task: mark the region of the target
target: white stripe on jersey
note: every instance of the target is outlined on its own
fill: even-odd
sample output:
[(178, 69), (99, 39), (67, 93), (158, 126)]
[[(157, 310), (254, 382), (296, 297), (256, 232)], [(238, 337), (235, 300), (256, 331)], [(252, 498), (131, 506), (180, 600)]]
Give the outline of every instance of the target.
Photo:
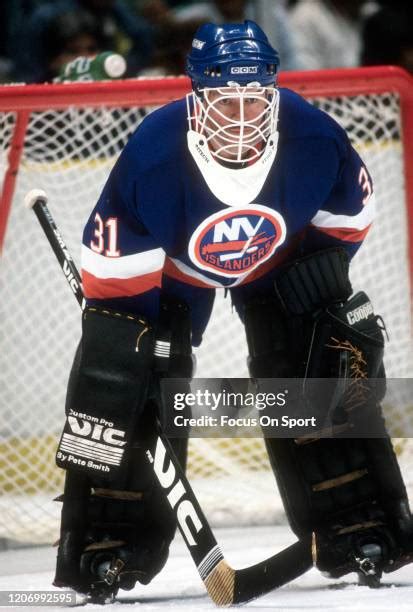
[(175, 258), (169, 258), (181, 272), (189, 276), (199, 280), (207, 284), (212, 288), (222, 288), (226, 286), (195, 270), (186, 264)]
[(140, 253), (125, 256), (115, 257), (106, 257), (94, 252), (83, 244), (81, 254), (82, 268), (96, 277), (101, 279), (110, 278), (116, 278), (125, 279), (139, 276), (161, 270), (164, 264), (165, 256), (164, 250), (160, 248), (150, 250)]
[(212, 288), (226, 288), (228, 289), (240, 285), (248, 276), (256, 270), (250, 270), (246, 272), (240, 274), (231, 284), (225, 285), (218, 281), (213, 280), (206, 275), (198, 271), (177, 259), (173, 257), (169, 258), (180, 271), (188, 276), (201, 281), (207, 285)]
[(373, 193), (368, 202), (358, 214), (354, 215), (337, 215), (325, 210), (319, 210), (311, 221), (313, 226), (326, 228), (349, 228), (362, 230), (368, 227), (372, 222), (375, 216), (375, 196)]

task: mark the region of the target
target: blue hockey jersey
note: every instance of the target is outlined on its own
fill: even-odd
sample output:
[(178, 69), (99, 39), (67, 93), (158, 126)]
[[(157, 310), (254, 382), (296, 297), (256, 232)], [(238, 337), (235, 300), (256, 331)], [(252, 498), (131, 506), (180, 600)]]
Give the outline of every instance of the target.
[(115, 165), (84, 230), (82, 253), (82, 275), (84, 291), (88, 301), (146, 316), (156, 322), (161, 291), (187, 301), (192, 317), (194, 346), (199, 344), (210, 315), (216, 288), (229, 289), (234, 304), (241, 316), (244, 304), (256, 293), (270, 292), (280, 265), (309, 253), (334, 246), (343, 246), (351, 257), (360, 246), (371, 224), (374, 211), (373, 193), (370, 176), (342, 128), (327, 115), (290, 90), (280, 89), (280, 98), (278, 151), (265, 181), (253, 202), (229, 205), (212, 192), (188, 150), (186, 106), (184, 99), (167, 105), (148, 115), (130, 139)]

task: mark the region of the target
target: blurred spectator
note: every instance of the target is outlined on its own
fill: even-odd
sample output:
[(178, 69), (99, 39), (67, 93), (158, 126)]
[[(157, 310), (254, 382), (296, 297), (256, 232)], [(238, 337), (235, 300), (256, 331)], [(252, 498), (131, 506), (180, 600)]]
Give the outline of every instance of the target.
[(50, 81), (57, 76), (64, 65), (79, 56), (92, 57), (105, 49), (107, 45), (111, 46), (109, 40), (103, 37), (97, 22), (90, 13), (78, 10), (58, 15), (50, 21), (44, 32), (43, 46), (45, 59), (43, 81)]
[(187, 5), (191, 4), (195, 4), (198, 3), (199, 0), (167, 0), (167, 4), (171, 7), (173, 8), (179, 6), (183, 4)]
[(9, 82), (15, 80), (15, 59), (19, 52), (22, 43), (21, 36), (23, 25), (26, 23), (27, 19), (41, 0), (13, 0), (2, 3), (2, 10), (0, 30), (0, 82)]
[(189, 19), (182, 22), (178, 21), (170, 21), (166, 20), (159, 28), (156, 40), (156, 47), (151, 65), (139, 73), (139, 76), (177, 76), (185, 74), (185, 61), (195, 33), (198, 28), (205, 21), (197, 19)]
[(10, 79), (11, 74), (13, 65), (11, 58), (9, 54), (8, 43), (10, 36), (10, 17), (7, 8), (5, 12), (2, 16), (0, 27), (0, 83), (3, 83)]
[(361, 44), (361, 27), (362, 15), (361, 10), (365, 0), (300, 0), (293, 9), (291, 15), (291, 22), (296, 38), (298, 65), (303, 69), (315, 69), (358, 66)]
[(142, 0), (138, 5), (139, 14), (143, 16), (149, 23), (155, 26), (160, 26), (166, 22), (170, 21), (172, 18), (172, 13), (168, 4), (165, 0)]
[(248, 0), (213, 0), (210, 2), (199, 2), (187, 6), (183, 5), (176, 8), (174, 12), (176, 19), (180, 21), (193, 20), (198, 20), (206, 22), (219, 23), (227, 22), (232, 23), (239, 23), (244, 21), (245, 17), (245, 11)]
[(281, 70), (294, 70), (300, 67), (298, 61), (296, 50), (295, 36), (291, 26), (291, 19), (288, 4), (285, 0), (253, 0), (248, 3), (246, 12), (247, 17), (252, 19), (260, 25), (266, 33), (270, 42), (279, 52), (281, 65), (280, 66)]
[(146, 20), (134, 14), (122, 0), (57, 0), (53, 2), (49, 0), (36, 7), (21, 37), (24, 42), (17, 60), (18, 79), (28, 82), (41, 82), (45, 77), (47, 71), (46, 40), (51, 23), (61, 15), (78, 11), (86, 11), (97, 24), (100, 30), (98, 34), (99, 40), (105, 41), (105, 49), (116, 51), (125, 55), (128, 62), (128, 73), (135, 74), (142, 67), (148, 64), (152, 51), (153, 30)]
[(286, 70), (294, 69), (298, 67), (295, 51), (295, 47), (286, 4), (286, 0), (212, 0), (208, 2), (199, 2), (193, 5), (178, 7), (173, 13), (180, 22), (197, 19), (217, 23), (229, 22), (237, 23), (242, 22), (246, 19), (251, 19), (257, 22), (265, 31), (272, 45), (278, 50), (281, 60), (281, 69)]
[(398, 7), (384, 6), (365, 20), (363, 29), (361, 59), (361, 65), (397, 65), (402, 67), (413, 74), (413, 8), (403, 5)]
[(136, 54), (134, 61), (145, 63), (147, 57), (149, 57), (152, 49), (151, 37), (152, 33), (151, 29), (147, 21), (130, 10), (124, 0), (70, 0), (91, 13), (94, 17), (100, 21), (103, 34), (111, 39), (114, 38), (116, 42), (116, 47), (115, 51), (125, 55), (130, 54)]

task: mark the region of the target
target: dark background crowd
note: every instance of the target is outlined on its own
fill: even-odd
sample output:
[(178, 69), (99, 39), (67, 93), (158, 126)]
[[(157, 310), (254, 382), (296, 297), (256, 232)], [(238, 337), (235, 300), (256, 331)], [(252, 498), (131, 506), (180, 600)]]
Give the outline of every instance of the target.
[(246, 19), (254, 19), (266, 31), (271, 43), (279, 50), (282, 70), (300, 70), (390, 64), (402, 66), (413, 74), (413, 3), (397, 0), (207, 0), (203, 1), (165, 0), (8, 0), (2, 3), (2, 14), (0, 44), (0, 82), (44, 82), (52, 80), (67, 62), (79, 56), (93, 56), (101, 51), (110, 50), (121, 53), (127, 60), (127, 77), (184, 74), (184, 63), (194, 32), (202, 22), (240, 22)]

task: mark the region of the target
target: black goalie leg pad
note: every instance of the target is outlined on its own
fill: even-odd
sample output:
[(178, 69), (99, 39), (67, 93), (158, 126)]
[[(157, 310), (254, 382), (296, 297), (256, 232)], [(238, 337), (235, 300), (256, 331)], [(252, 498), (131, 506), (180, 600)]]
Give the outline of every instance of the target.
[(121, 473), (123, 464), (127, 458), (128, 449), (135, 425), (144, 406), (153, 365), (154, 333), (150, 325), (142, 318), (103, 309), (87, 307), (83, 314), (83, 333), (70, 376), (66, 404), (67, 418), (57, 452), (56, 461), (59, 467), (83, 471), (92, 477), (96, 474), (104, 475), (107, 481), (116, 480)]
[[(129, 347), (139, 347), (145, 333), (151, 334), (150, 330), (136, 335), (137, 327), (126, 325), (127, 330), (133, 330), (132, 336), (126, 332), (126, 342), (132, 338), (136, 341), (115, 349), (107, 369), (102, 361), (91, 372), (92, 386), (98, 378), (109, 384), (113, 373), (122, 370), (122, 363), (118, 363), (115, 356), (127, 352), (123, 363), (127, 372), (120, 372), (121, 380), (119, 411), (126, 410), (130, 398), (133, 413), (128, 422), (128, 449), (121, 471), (117, 472), (116, 478), (108, 478), (105, 472), (98, 471), (91, 474), (73, 469), (68, 470), (63, 501), (60, 541), (57, 558), (55, 585), (69, 587), (89, 595), (96, 601), (103, 602), (117, 593), (118, 589), (132, 589), (138, 581), (145, 585), (161, 570), (167, 559), (170, 545), (176, 530), (175, 517), (146, 457), (147, 449), (154, 455), (161, 413), (159, 402), (159, 372), (155, 371), (155, 362), (149, 349), (146, 364), (140, 358), (138, 368)], [(174, 317), (169, 334), (170, 354), (180, 356), (174, 363), (174, 375), (188, 376), (191, 349), (190, 340), (189, 312), (179, 309), (187, 314)], [(85, 365), (79, 349), (72, 371), (67, 403), (69, 409), (79, 397), (79, 379), (84, 381), (89, 373), (90, 361)], [(186, 465), (187, 439), (171, 440), (170, 442), (184, 470)], [(107, 410), (114, 407), (119, 398), (111, 393), (105, 404), (105, 420), (109, 419)], [(129, 384), (136, 392), (122, 392)], [(118, 318), (110, 321), (117, 327)]]
[[(330, 439), (315, 435), (310, 439), (265, 439), (269, 455), (291, 527), (299, 537), (316, 532), (317, 567), (336, 577), (354, 570), (365, 576), (379, 577), (382, 571), (390, 571), (409, 561), (412, 548), (412, 523), (405, 487), (391, 442), (386, 433), (379, 403), (385, 388), (384, 380), (378, 382), (362, 401), (352, 393), (354, 382), (372, 377), (384, 377), (382, 359), (384, 342), (379, 318), (374, 315), (370, 302), (362, 292), (348, 301), (348, 284), (337, 254), (325, 252), (295, 263), (278, 281), (276, 294), (278, 298), (271, 321), (271, 299), (266, 301), (260, 317), (260, 307), (256, 302), (247, 309), (246, 323), (250, 352), (251, 374), (255, 377), (277, 376), (327, 378), (348, 377), (333, 407), (333, 417), (339, 416), (338, 422), (345, 428), (357, 412), (361, 413), (368, 405), (375, 420), (376, 429), (383, 437), (372, 439), (348, 438)], [(327, 272), (338, 270), (334, 281), (326, 284)], [(282, 360), (282, 367), (270, 363), (272, 359)], [(266, 327), (260, 331), (260, 320)]]
[(64, 501), (61, 514), (60, 537), (56, 563), (56, 573), (53, 585), (60, 587), (70, 587), (80, 592), (87, 592), (88, 586), (79, 571), (81, 557), (86, 539), (88, 504), (90, 492), (90, 482), (87, 475), (68, 470), (65, 479), (64, 495), (56, 501)]
[(291, 527), (300, 538), (313, 531), (318, 535), (317, 567), (336, 577), (349, 572), (362, 570), (358, 560), (369, 556), (366, 548), (362, 555), (362, 548), (370, 542), (377, 544), (382, 540), (380, 558), (375, 559), (379, 571), (392, 571), (408, 560), (412, 547), (412, 522), (405, 489), (390, 439), (314, 439), (300, 443), (300, 440), (278, 439), (266, 439), (270, 459)]
[[(115, 595), (119, 589), (132, 589), (137, 582), (148, 584), (164, 565), (168, 557), (170, 543), (174, 536), (176, 528), (175, 517), (161, 489), (145, 456), (148, 448), (154, 456), (157, 436), (156, 406), (150, 399), (139, 422), (129, 453), (129, 459), (122, 476), (117, 483), (108, 483), (101, 479), (91, 479), (81, 472), (71, 470), (67, 472), (62, 511), (61, 530), (54, 585), (62, 587), (70, 587), (87, 594), (97, 601), (102, 601)], [(170, 441), (183, 469), (186, 465), (187, 439)]]

